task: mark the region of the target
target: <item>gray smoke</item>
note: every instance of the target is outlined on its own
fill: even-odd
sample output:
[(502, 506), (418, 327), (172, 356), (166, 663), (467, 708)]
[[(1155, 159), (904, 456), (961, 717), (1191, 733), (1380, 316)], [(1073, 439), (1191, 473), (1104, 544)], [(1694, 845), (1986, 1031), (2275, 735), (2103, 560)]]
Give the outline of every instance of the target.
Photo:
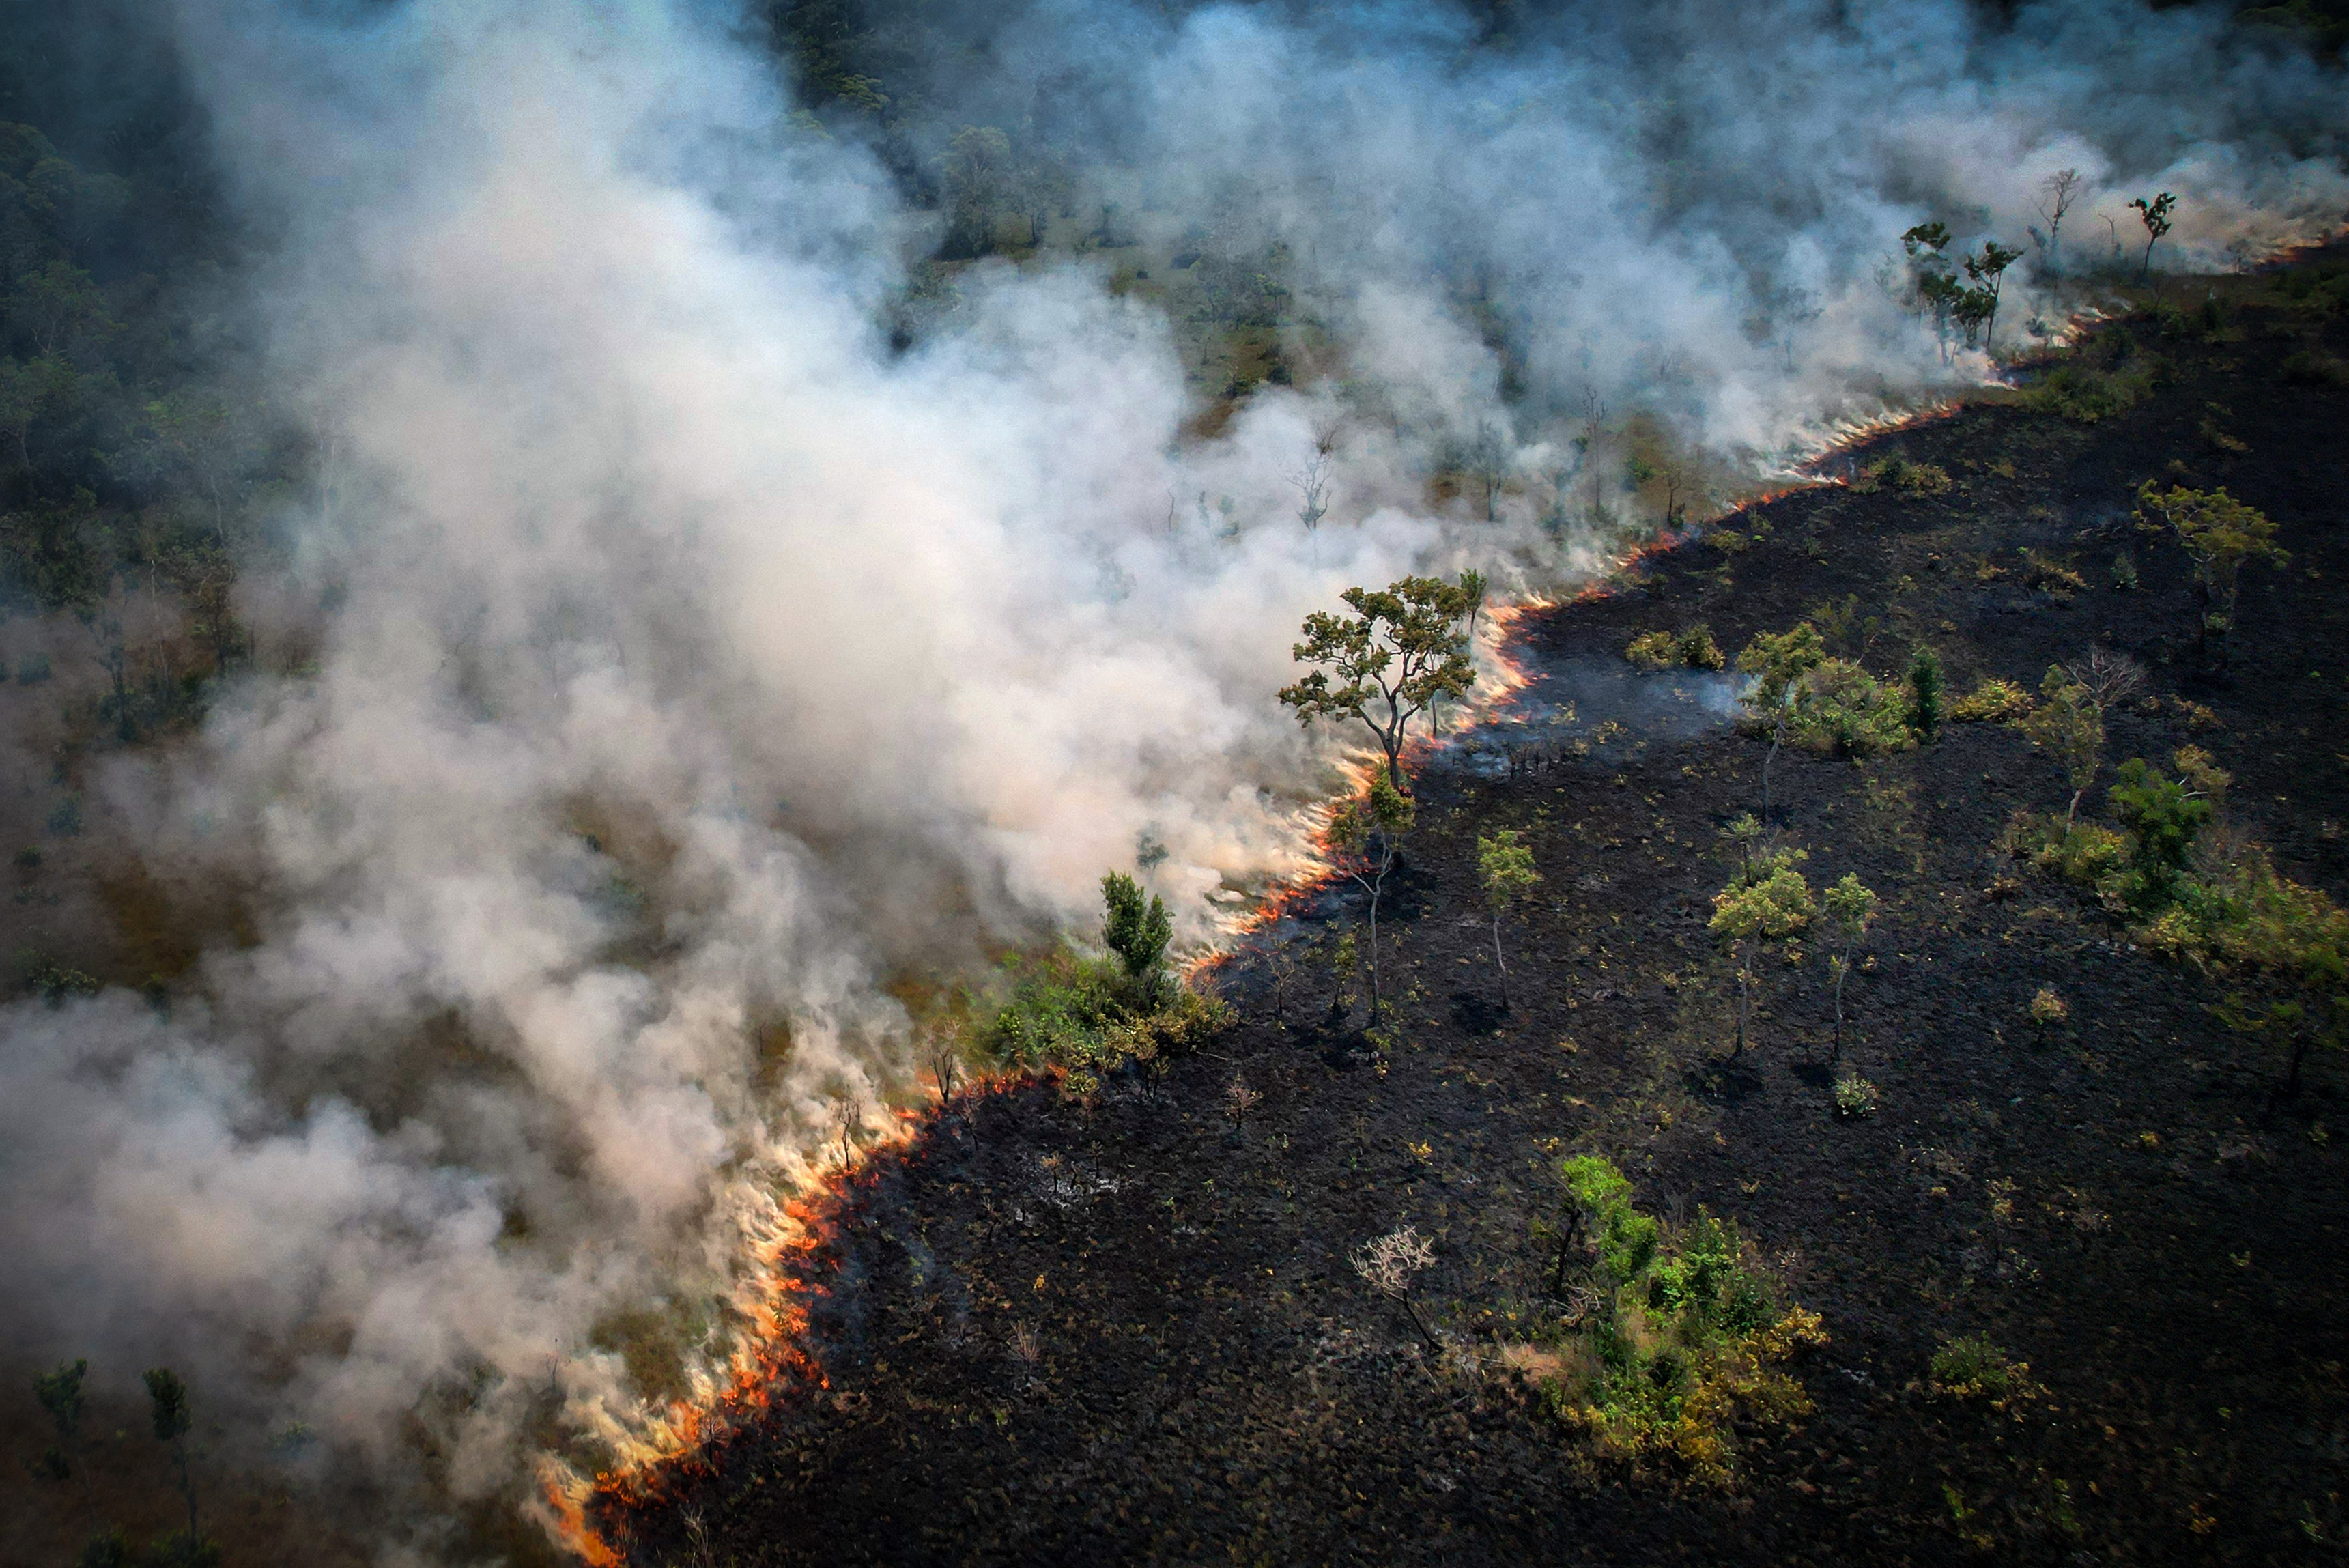
[[(1101, 872), (1165, 845), (1154, 879), (1202, 937), (1211, 892), (1296, 864), (1296, 806), (1325, 756), (1273, 704), (1299, 620), (1348, 583), (1479, 563), (1519, 583), (1587, 569), (1601, 541), (1536, 527), (1587, 397), (1734, 466), (1954, 377), (1885, 276), (1894, 235), (1927, 216), (2016, 241), (2044, 173), (2077, 166), (2097, 191), (2064, 230), (2095, 253), (2125, 197), (2167, 187), (2184, 198), (2170, 260), (2204, 264), (2329, 231), (2345, 205), (2339, 77), (2220, 41), (2214, 17), (2089, 3), (2040, 8), (1993, 38), (1954, 5), (1649, 7), (1631, 22), (1566, 21), (1483, 52), (1446, 13), (1039, 6), (1004, 26), (987, 92), (946, 75), (927, 84), (947, 129), (1040, 98), (1089, 129), (1071, 206), (1113, 201), (1144, 247), (1274, 259), (1327, 378), (1259, 389), (1216, 436), (1185, 436), (1195, 405), (1172, 325), (1081, 257), (971, 268), (900, 353), (888, 325), (937, 220), (908, 206), (853, 125), (814, 126), (719, 16), (685, 4), (434, 0), (333, 21), (291, 1), (185, 0), (181, 38), (242, 198), (274, 239), (250, 295), (269, 330), (269, 380), (320, 454), (318, 500), (292, 508), (293, 581), (245, 605), (265, 642), (316, 651), (304, 675), (243, 677), (187, 749), (117, 765), (103, 789), (157, 874), (236, 889), (252, 940), (220, 944), (166, 1011), (125, 994), (10, 1010), (0, 1089), (14, 1330), (39, 1354), (189, 1362), (258, 1424), (298, 1421), (396, 1490), (426, 1432), (448, 1497), (514, 1496), (549, 1429), (621, 1444), (649, 1415), (606, 1326), (648, 1317), (704, 1376), (728, 1351), (743, 1241), (802, 1180), (839, 1101), (910, 1092), (896, 978), (952, 973), (992, 942), (1082, 919)], [(1431, 469), (1489, 430), (1509, 471), (1497, 524), (1428, 491)], [(1318, 535), (1298, 526), (1296, 475), (1326, 438), (1337, 490)], [(408, 1499), (385, 1551), (431, 1551), (433, 1504)]]

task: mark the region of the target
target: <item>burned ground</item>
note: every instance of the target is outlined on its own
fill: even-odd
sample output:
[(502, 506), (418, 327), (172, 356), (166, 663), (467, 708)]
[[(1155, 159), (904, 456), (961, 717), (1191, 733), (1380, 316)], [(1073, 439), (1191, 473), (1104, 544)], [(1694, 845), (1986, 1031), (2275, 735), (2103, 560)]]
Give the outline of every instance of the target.
[[(1329, 896), (1280, 931), (1299, 965), (1278, 996), (1261, 949), (1218, 972), (1243, 1020), (1216, 1047), (1079, 1104), (1038, 1085), (970, 1098), (859, 1180), (819, 1264), (811, 1342), (827, 1387), (779, 1390), (772, 1411), (605, 1513), (632, 1563), (1548, 1562), (2330, 1562), (2347, 1532), (2340, 1065), (2320, 1061), (2296, 1100), (2278, 1097), (2282, 1063), (2212, 1018), (2219, 982), (2137, 950), (2093, 903), (1992, 852), (2014, 810), (2062, 808), (2058, 772), (2008, 726), (1952, 724), (1930, 748), (1854, 762), (1786, 752), (1773, 775), (1782, 825), (1816, 882), (1855, 871), (1886, 900), (1850, 994), (1849, 1065), (1879, 1088), (1879, 1115), (1838, 1119), (1828, 1099), (1828, 984), (1816, 950), (1768, 964), (1753, 1047), (1729, 1061), (1730, 973), (1703, 923), (1728, 866), (1720, 830), (1759, 804), (1764, 745), (1719, 723), (1681, 738), (1578, 725), (1486, 732), (1514, 765), (1427, 764), (1402, 889), (1381, 920), (1393, 1037), (1327, 1023), (1326, 928), (1359, 920), (1359, 901)], [(1955, 482), (1941, 495), (1810, 489), (1733, 519), (1732, 536), (1650, 558), (1616, 592), (1526, 620), (1520, 633), (1537, 671), (1615, 659), (1634, 633), (1706, 621), (1727, 650), (1824, 606), (1842, 650), (1893, 673), (1920, 642), (1940, 652), (1955, 694), (1989, 674), (2023, 683), (2102, 642), (2146, 662), (2152, 698), (2115, 717), (2107, 762), (2199, 744), (2237, 776), (2229, 812), (2299, 879), (2349, 892), (2341, 717), (2349, 688), (2342, 516), (2349, 390), (2278, 373), (2289, 355), (2343, 351), (2342, 327), (2249, 307), (2218, 327), (2127, 323), (2167, 377), (2141, 407), (2088, 425), (2013, 405), (1971, 406), (1854, 455), (1938, 463)], [(1733, 1218), (1833, 1336), (1799, 1367), (1816, 1414), (1758, 1443), (1728, 1491), (1593, 1464), (1495, 1357), (1540, 1296), (1560, 1151), (1613, 1156), (1655, 1212)], [(2130, 521), (2129, 491), (2143, 478), (2227, 487), (2281, 523), (2289, 566), (2250, 571), (2226, 666), (2196, 658), (2183, 559)], [(1533, 911), (1508, 925), (1516, 1006), (1503, 1010), (1475, 884), (1475, 838), (1503, 826), (1525, 831), (1546, 880)], [(1352, 1248), (1406, 1220), (1433, 1240), (1436, 1264), (1418, 1298), (1449, 1347), (1439, 1357), (1349, 1266)], [(1930, 1390), (1933, 1347), (1977, 1333), (2013, 1351), (2045, 1392), (1997, 1411)], [(2071, 1022), (2039, 1037), (2024, 1010), (2043, 984), (2070, 1002)], [(2127, 551), (2140, 585), (2116, 587), (2112, 560)], [(1236, 1117), (1234, 1078), (1260, 1097)]]

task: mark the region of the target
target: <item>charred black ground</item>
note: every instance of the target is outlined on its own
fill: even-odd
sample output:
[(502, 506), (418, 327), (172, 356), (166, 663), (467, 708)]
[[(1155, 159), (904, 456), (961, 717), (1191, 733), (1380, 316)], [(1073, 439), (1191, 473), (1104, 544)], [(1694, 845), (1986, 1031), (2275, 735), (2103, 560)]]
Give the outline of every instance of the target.
[[(1220, 976), (1244, 1020), (1219, 1047), (1083, 1106), (1030, 1088), (964, 1104), (858, 1186), (823, 1272), (814, 1336), (830, 1387), (783, 1393), (764, 1422), (657, 1480), (657, 1501), (606, 1513), (631, 1563), (1549, 1562), (2329, 1562), (2349, 1527), (2339, 1065), (2321, 1062), (2297, 1100), (2277, 1097), (2282, 1065), (2219, 1026), (2214, 982), (2131, 948), (2109, 916), (1989, 849), (2014, 809), (2061, 807), (2057, 772), (2007, 726), (1952, 725), (1933, 747), (1857, 763), (1782, 754), (1775, 776), (1785, 826), (1818, 880), (1855, 870), (1887, 899), (1870, 964), (1852, 981), (1853, 1065), (1882, 1091), (1875, 1119), (1837, 1120), (1826, 1090), (1827, 987), (1819, 958), (1767, 974), (1755, 1047), (1728, 1065), (1728, 975), (1703, 923), (1727, 867), (1718, 831), (1758, 802), (1763, 746), (1719, 724), (1683, 738), (1611, 736), (1576, 756), (1558, 731), (1526, 733), (1514, 776), (1430, 766), (1402, 892), (1382, 922), (1402, 1044), (1320, 1026), (1330, 984), (1307, 963), (1276, 1007), (1261, 953)], [(1961, 692), (1986, 673), (2033, 686), (2047, 665), (2105, 643), (2145, 660), (2159, 703), (2115, 719), (2111, 759), (2199, 744), (2238, 776), (2230, 810), (2299, 878), (2349, 892), (2341, 718), (2349, 693), (2342, 517), (2349, 391), (2304, 369), (2349, 346), (2341, 324), (2248, 306), (2214, 329), (2139, 316), (2124, 328), (2167, 368), (2143, 406), (2093, 425), (2013, 406), (1974, 406), (1873, 447), (1948, 470), (1946, 495), (1808, 490), (1738, 520), (1748, 549), (1692, 544), (1645, 563), (1621, 591), (1532, 619), (1523, 634), (1536, 661), (1616, 660), (1635, 632), (1707, 621), (1724, 646), (1857, 598), (1845, 648), (1885, 672), (1930, 643)], [(1727, 1493), (1592, 1466), (1509, 1374), (1431, 1355), (1347, 1264), (1360, 1243), (1408, 1219), (1435, 1243), (1424, 1307), (1461, 1348), (1492, 1352), (1541, 1284), (1557, 1151), (1609, 1153), (1660, 1212), (1710, 1206), (1774, 1253), (1834, 1339), (1800, 1367), (1816, 1414), (1756, 1449)], [(2130, 522), (2129, 490), (2146, 477), (2227, 487), (2281, 522), (2289, 568), (2251, 571), (2228, 667), (2197, 664), (2182, 559)], [(1506, 825), (1528, 834), (1547, 883), (1513, 943), (1517, 1006), (1504, 1013), (1473, 888), (1475, 836)], [(1980, 1332), (2027, 1362), (2046, 1397), (2003, 1413), (1934, 1396), (1925, 1383), (1937, 1343)], [(2069, 601), (2023, 584), (2022, 549), (2071, 563), (2088, 585)], [(2024, 1008), (2045, 983), (2071, 1001), (2073, 1024), (2036, 1044)], [(2137, 591), (2116, 589), (2109, 560), (2126, 549), (2142, 567)], [(1225, 1092), (1236, 1074), (1263, 1097), (1238, 1123)]]

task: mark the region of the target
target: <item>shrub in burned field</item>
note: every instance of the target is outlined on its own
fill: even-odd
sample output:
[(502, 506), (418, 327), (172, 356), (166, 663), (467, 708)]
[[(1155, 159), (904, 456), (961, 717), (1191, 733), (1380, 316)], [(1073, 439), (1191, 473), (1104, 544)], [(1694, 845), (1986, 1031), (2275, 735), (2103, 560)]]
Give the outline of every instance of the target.
[(1874, 493), (1884, 489), (1911, 496), (1941, 495), (1952, 489), (1951, 478), (1944, 468), (1930, 462), (1915, 462), (1895, 454), (1876, 463), (1863, 466), (1849, 486), (1856, 493)]
[(1678, 666), (1719, 671), (1726, 662), (1707, 624), (1699, 624), (1677, 634), (1660, 630), (1636, 635), (1626, 649), (1626, 659), (1639, 668), (1653, 673)]
[(1106, 955), (1092, 956), (1064, 944), (1005, 963), (996, 999), (981, 1009), (975, 1034), (981, 1050), (1001, 1066), (1060, 1070), (1071, 1095), (1092, 1094), (1112, 1073), (1127, 1068), (1147, 1068), (1171, 1052), (1195, 1047), (1226, 1026), (1230, 1009), (1219, 999), (1195, 991), (1167, 975), (1163, 963), (1169, 928), (1163, 902), (1143, 899), (1133, 880), (1114, 873), (1104, 879)]
[(1687, 1226), (1669, 1227), (1633, 1206), (1629, 1181), (1602, 1157), (1582, 1156), (1560, 1162), (1568, 1210), (1553, 1285), (1567, 1305), (1551, 1334), (1522, 1358), (1554, 1415), (1606, 1458), (1672, 1466), (1708, 1485), (1733, 1480), (1738, 1453), (1737, 1423), (1781, 1423), (1812, 1408), (1800, 1382), (1779, 1368), (1806, 1347), (1826, 1340), (1817, 1315), (1779, 1302), (1780, 1289), (1732, 1223), (1702, 1209)]
[(1855, 1119), (1874, 1116), (1879, 1109), (1879, 1094), (1875, 1085), (1856, 1074), (1847, 1073), (1837, 1080), (1831, 1092), (1837, 1116)]
[(1958, 1398), (1984, 1398), (1995, 1403), (2032, 1391), (2028, 1364), (2015, 1361), (1985, 1336), (1975, 1335), (1948, 1338), (1935, 1350), (1930, 1362), (1930, 1378), (1935, 1392)]
[(2000, 677), (1985, 677), (1971, 692), (1950, 706), (1948, 716), (1950, 722), (1963, 723), (2004, 722), (2018, 718), (2030, 711), (2031, 699), (2027, 692), (2016, 683)]

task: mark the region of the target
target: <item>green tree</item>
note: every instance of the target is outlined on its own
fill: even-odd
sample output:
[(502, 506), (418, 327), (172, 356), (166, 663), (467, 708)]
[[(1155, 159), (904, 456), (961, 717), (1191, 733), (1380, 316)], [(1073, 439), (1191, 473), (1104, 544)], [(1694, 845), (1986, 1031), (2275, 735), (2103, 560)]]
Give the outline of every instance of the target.
[(1753, 954), (1768, 944), (1797, 934), (1809, 926), (1816, 910), (1807, 881), (1795, 866), (1806, 857), (1801, 851), (1782, 851), (1756, 861), (1753, 876), (1737, 878), (1714, 896), (1710, 929), (1727, 942), (1739, 980), (1736, 1039), (1731, 1060), (1738, 1059), (1746, 1045)]
[(1878, 895), (1860, 882), (1855, 873), (1847, 873), (1824, 891), (1821, 901), (1838, 944), (1830, 959), (1836, 1026), (1833, 1059), (1839, 1060), (1844, 1037), (1845, 1015), (1843, 1001), (1845, 983), (1852, 966), (1852, 954), (1865, 939), (1880, 903)]
[(1908, 681), (1909, 691), (1909, 721), (1921, 740), (1930, 743), (1936, 738), (1943, 713), (1942, 674), (1939, 659), (1930, 648), (1920, 646), (1915, 650), (1909, 667)]
[(1146, 995), (1154, 995), (1161, 982), (1164, 956), (1171, 939), (1171, 916), (1162, 898), (1145, 895), (1136, 880), (1114, 871), (1103, 876), (1101, 885), (1106, 909), (1103, 944), (1120, 958), (1128, 977), (1140, 984)]
[(1491, 918), (1496, 965), (1499, 973), (1503, 1009), (1510, 1007), (1507, 974), (1501, 936), (1503, 916), (1523, 901), (1542, 880), (1534, 864), (1532, 851), (1515, 830), (1503, 830), (1492, 836), (1479, 835), (1477, 841), (1479, 884)]
[(1995, 319), (2002, 292), (2003, 273), (2022, 255), (2020, 252), (2004, 247), (1993, 240), (1986, 242), (1981, 253), (1965, 258), (1963, 264), (1966, 274), (1986, 298), (1986, 307), (1982, 315), (1985, 348), (1994, 346)]
[(2215, 815), (2213, 802), (2184, 783), (2165, 777), (2142, 758), (2122, 762), (2107, 798), (2114, 815), (2132, 835), (2130, 903), (2152, 908), (2175, 899), (2195, 841)]
[[(36, 1377), (36, 1397), (51, 1419), (57, 1437), (57, 1446), (43, 1456), (44, 1468), (60, 1479), (78, 1467), (78, 1435), (85, 1406), (84, 1385), (89, 1364), (85, 1357)], [(88, 1494), (88, 1480), (85, 1468), (81, 1480), (86, 1501)]]
[(169, 1446), (175, 1460), (189, 1514), (188, 1535), (191, 1539), (197, 1536), (197, 1513), (187, 1439), (191, 1428), (191, 1415), (187, 1387), (181, 1377), (167, 1367), (147, 1369), (142, 1377), (150, 1396), (151, 1429), (157, 1440)]
[(2169, 232), (2172, 226), (2170, 216), (2177, 204), (2177, 197), (2164, 191), (2149, 202), (2144, 198), (2134, 199), (2127, 204), (2137, 211), (2147, 236), (2141, 265), (2141, 279), (2149, 281), (2150, 256), (2157, 242)]
[(1583, 1240), (1595, 1221), (1603, 1228), (1608, 1216), (1630, 1210), (1632, 1187), (1618, 1168), (1601, 1155), (1578, 1155), (1560, 1160), (1557, 1171), (1564, 1189), (1562, 1219), (1557, 1229), (1557, 1245), (1549, 1288), (1553, 1298), (1564, 1295), (1566, 1272), (1576, 1244)]
[(1355, 614), (1350, 620), (1324, 611), (1309, 614), (1302, 628), (1306, 638), (1292, 648), (1298, 663), (1320, 665), (1278, 694), (1305, 726), (1324, 719), (1351, 719), (1364, 724), (1376, 736), (1385, 756), (1387, 778), (1397, 791), (1407, 788), (1400, 762), (1411, 721), (1442, 696), (1463, 696), (1476, 678), (1469, 655), (1471, 619), (1481, 605), (1485, 585), (1481, 573), (1464, 571), (1456, 584), (1428, 577), (1404, 577), (1381, 592), (1350, 587), (1340, 597)]
[(1381, 773), (1374, 776), (1363, 795), (1341, 807), (1332, 819), (1325, 836), (1338, 867), (1369, 893), (1368, 956), (1371, 985), (1371, 1019), (1374, 1025), (1380, 1017), (1382, 999), (1379, 961), (1378, 920), (1384, 882), (1400, 858), (1402, 838), (1415, 825), (1415, 805)]
[(2191, 559), (2199, 614), (2197, 655), (2206, 656), (2211, 633), (2224, 638), (2233, 625), (2241, 567), (2255, 560), (2281, 567), (2291, 556), (2274, 542), (2278, 526), (2261, 512), (2233, 499), (2223, 487), (2209, 492), (2174, 486), (2165, 491), (2147, 480), (2137, 489), (2136, 519), (2143, 529), (2173, 536)]
[(1768, 723), (1771, 741), (1764, 769), (1764, 821), (1771, 817), (1771, 768), (1790, 726), (1796, 720), (1809, 694), (1803, 677), (1826, 660), (1824, 640), (1810, 622), (1802, 621), (1784, 634), (1758, 634), (1738, 655), (1738, 670), (1754, 677), (1755, 683), (1740, 700)]
[(2099, 769), (2106, 736), (2101, 712), (2092, 694), (2059, 667), (2051, 666), (2042, 686), (2042, 702), (2018, 723), (2027, 738), (2062, 768), (2072, 791), (2064, 820), (2066, 838), (2071, 834), (2080, 797), (2091, 786)]

